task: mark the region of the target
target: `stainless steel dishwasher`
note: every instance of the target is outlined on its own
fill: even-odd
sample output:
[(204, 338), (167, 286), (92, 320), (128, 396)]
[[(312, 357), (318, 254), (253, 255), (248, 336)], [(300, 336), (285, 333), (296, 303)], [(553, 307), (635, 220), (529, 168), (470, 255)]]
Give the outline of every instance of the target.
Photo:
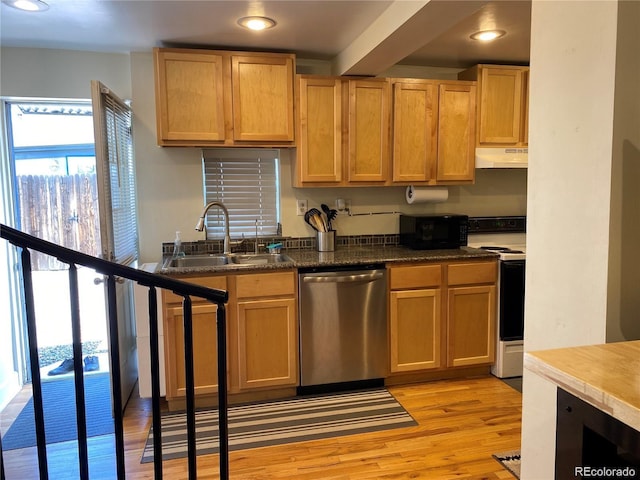
[(299, 270), (299, 300), (301, 387), (323, 385), (383, 378), (387, 375), (388, 365), (386, 271), (383, 264), (372, 264), (347, 267), (324, 267)]

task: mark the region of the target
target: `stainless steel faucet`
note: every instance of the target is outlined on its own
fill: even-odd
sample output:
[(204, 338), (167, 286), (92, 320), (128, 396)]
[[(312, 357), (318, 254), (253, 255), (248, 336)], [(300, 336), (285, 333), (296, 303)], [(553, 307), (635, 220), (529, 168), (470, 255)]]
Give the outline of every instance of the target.
[(255, 222), (255, 245), (254, 252), (257, 256), (258, 252), (258, 219), (256, 219)]
[(205, 220), (206, 213), (212, 206), (217, 206), (223, 211), (225, 220), (225, 232), (223, 248), (223, 254), (231, 254), (230, 246), (230, 242), (229, 215), (227, 208), (220, 202), (214, 201), (207, 204), (204, 208), (195, 228), (196, 231), (205, 231), (205, 241), (207, 238)]

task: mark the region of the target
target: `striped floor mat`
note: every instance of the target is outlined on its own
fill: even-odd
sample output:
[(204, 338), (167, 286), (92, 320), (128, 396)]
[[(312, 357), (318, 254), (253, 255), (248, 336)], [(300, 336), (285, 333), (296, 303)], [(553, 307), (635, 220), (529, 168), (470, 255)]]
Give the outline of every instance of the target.
[[(236, 450), (326, 438), (417, 425), (415, 421), (385, 388), (365, 391), (302, 397), (249, 405), (229, 407), (229, 450)], [(186, 422), (185, 413), (173, 413), (162, 416), (163, 460), (187, 456)], [(216, 410), (205, 410), (196, 412), (197, 455), (218, 453), (218, 416)], [(153, 431), (150, 431), (140, 463), (153, 462)]]

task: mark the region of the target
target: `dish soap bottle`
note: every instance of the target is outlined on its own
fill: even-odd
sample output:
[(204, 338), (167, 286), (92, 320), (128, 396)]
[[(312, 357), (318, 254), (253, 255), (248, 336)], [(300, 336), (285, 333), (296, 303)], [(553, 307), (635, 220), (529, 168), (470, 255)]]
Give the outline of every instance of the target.
[(173, 258), (181, 258), (185, 256), (185, 254), (182, 248), (181, 235), (180, 237), (181, 232), (180, 231), (176, 231), (176, 236), (174, 241)]

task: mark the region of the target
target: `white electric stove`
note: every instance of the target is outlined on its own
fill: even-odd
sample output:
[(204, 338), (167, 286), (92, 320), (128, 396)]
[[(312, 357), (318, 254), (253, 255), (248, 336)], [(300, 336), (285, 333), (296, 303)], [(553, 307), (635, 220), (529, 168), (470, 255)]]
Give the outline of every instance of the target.
[(495, 252), (499, 255), (499, 262), (497, 290), (497, 325), (496, 360), (491, 369), (492, 374), (500, 378), (505, 378), (522, 376), (523, 362), (524, 306), (525, 284), (526, 230), (526, 216), (516, 217), (469, 217), (469, 225), (468, 246)]

